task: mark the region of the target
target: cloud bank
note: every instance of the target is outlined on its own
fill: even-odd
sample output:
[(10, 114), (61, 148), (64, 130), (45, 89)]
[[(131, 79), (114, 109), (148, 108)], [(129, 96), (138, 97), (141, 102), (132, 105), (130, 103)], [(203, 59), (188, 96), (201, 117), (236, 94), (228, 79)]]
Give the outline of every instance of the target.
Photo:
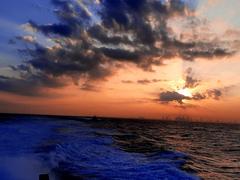
[[(119, 67), (119, 63), (131, 63), (144, 70), (151, 70), (152, 65), (162, 65), (163, 60), (178, 57), (190, 61), (201, 57), (206, 58), (223, 57), (232, 55), (236, 52), (226, 42), (222, 42), (218, 39), (208, 41), (199, 39), (195, 40), (191, 39), (178, 38), (168, 22), (173, 18), (198, 19), (194, 14), (197, 7), (195, 0), (191, 1), (181, 0), (115, 0), (103, 0), (99, 1), (89, 0), (52, 0), (58, 20), (58, 22), (49, 24), (39, 24), (31, 20), (24, 26), (27, 30), (41, 34), (48, 40), (54, 44), (50, 46), (41, 44), (35, 37), (31, 36), (17, 37), (18, 40), (27, 44), (26, 48), (18, 51), (26, 57), (24, 63), (11, 68), (20, 74), (19, 78), (4, 77), (0, 77), (0, 90), (24, 95), (37, 96), (41, 94), (43, 88), (56, 88), (64, 86), (68, 84), (64, 79), (69, 78), (77, 85), (79, 80), (87, 82), (103, 80), (112, 75)], [(175, 99), (179, 103), (186, 98), (174, 92), (167, 92), (160, 95), (160, 100), (166, 101)], [(185, 87), (191, 87), (196, 86), (197, 82), (189, 76), (186, 80), (188, 82)], [(89, 90), (95, 89), (84, 83), (82, 89)], [(139, 83), (148, 83), (145, 81), (139, 81)]]

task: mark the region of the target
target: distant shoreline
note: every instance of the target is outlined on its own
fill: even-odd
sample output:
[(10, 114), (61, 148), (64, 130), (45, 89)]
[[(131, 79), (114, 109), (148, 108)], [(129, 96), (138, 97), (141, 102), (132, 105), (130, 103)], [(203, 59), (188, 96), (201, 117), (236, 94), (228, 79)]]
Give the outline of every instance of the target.
[(154, 119), (148, 118), (150, 119), (144, 118), (135, 118), (117, 117), (108, 117), (92, 115), (93, 116), (87, 115), (89, 116), (73, 115), (63, 115), (45, 114), (40, 114), (22, 113), (0, 113), (0, 122), (2, 118), (18, 116), (38, 117), (40, 117), (66, 119), (82, 120), (83, 119), (96, 120), (115, 121), (123, 121), (142, 122), (151, 122), (155, 123), (159, 122), (180, 123), (191, 123), (210, 124), (223, 124), (236, 125), (240, 125), (240, 122), (236, 122), (216, 121), (201, 121), (191, 120), (185, 119), (187, 120), (167, 119)]

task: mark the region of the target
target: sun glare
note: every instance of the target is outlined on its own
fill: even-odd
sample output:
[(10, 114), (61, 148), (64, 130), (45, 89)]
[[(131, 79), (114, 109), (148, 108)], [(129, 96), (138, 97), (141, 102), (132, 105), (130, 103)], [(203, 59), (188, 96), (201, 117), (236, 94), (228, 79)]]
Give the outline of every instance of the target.
[(182, 88), (184, 89), (180, 89), (177, 91), (178, 93), (188, 97), (192, 97), (192, 95), (191, 90), (187, 88)]

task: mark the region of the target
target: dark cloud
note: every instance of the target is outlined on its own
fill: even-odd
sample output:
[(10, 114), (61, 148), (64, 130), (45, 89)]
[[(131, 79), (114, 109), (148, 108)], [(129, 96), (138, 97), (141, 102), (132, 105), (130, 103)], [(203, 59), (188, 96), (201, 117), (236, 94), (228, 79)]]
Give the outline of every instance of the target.
[(37, 75), (31, 75), (27, 77), (22, 77), (22, 79), (13, 78), (3, 77), (5, 76), (0, 76), (0, 89), (7, 92), (14, 93), (26, 96), (49, 96), (49, 95), (46, 91), (46, 90), (42, 89), (42, 87), (57, 88), (59, 88), (64, 86), (67, 84), (65, 84), (59, 79), (53, 78), (42, 74), (41, 76)]
[(142, 79), (144, 80), (138, 80), (137, 83), (140, 84), (146, 85), (151, 83), (153, 82), (147, 79)]
[(80, 89), (85, 91), (89, 91), (98, 92), (100, 91), (99, 87), (97, 87), (94, 85), (90, 83), (86, 82), (83, 84), (82, 84)]
[(129, 84), (135, 83), (133, 81), (129, 80), (123, 80), (120, 82), (124, 83)]
[(218, 100), (219, 100), (219, 99), (222, 95), (222, 91), (218, 89), (211, 89), (213, 90), (209, 90), (206, 92), (208, 97)]
[(101, 52), (108, 57), (116, 60), (123, 61), (138, 61), (140, 57), (139, 53), (137, 52), (131, 52), (127, 50), (121, 49), (104, 48), (100, 48)]
[(72, 30), (70, 26), (62, 24), (58, 24), (44, 25), (38, 25), (34, 22), (33, 21), (29, 21), (29, 25), (31, 25), (31, 27), (40, 31), (46, 35), (55, 34), (55, 35), (66, 36), (70, 36), (72, 32)]
[(116, 35), (112, 36), (108, 35), (108, 30), (102, 26), (98, 25), (93, 25), (95, 26), (90, 27), (88, 31), (89, 35), (93, 38), (104, 44), (106, 44), (119, 45), (120, 43), (129, 44), (133, 44), (133, 43), (127, 35)]
[(162, 103), (168, 103), (174, 101), (178, 102), (179, 104), (183, 104), (183, 100), (187, 99), (191, 99), (191, 98), (178, 93), (179, 92), (171, 91), (168, 91), (160, 93), (159, 97), (159, 101)]
[(195, 79), (193, 76), (192, 68), (187, 68), (186, 73), (185, 80), (185, 84), (184, 88), (194, 88), (198, 86), (200, 81), (200, 80)]
[(197, 101), (207, 99), (212, 99), (219, 100), (220, 98), (223, 94), (224, 89), (211, 89), (206, 91), (202, 93), (196, 93), (191, 96), (192, 97), (186, 96), (185, 96), (175, 91), (171, 91), (161, 92), (158, 100), (162, 103), (167, 103), (174, 102), (174, 101), (180, 104), (184, 104), (183, 101), (184, 100), (193, 100)]
[(167, 82), (169, 80), (163, 79), (152, 79), (152, 82), (156, 83), (157, 82)]
[(161, 79), (149, 79), (151, 80), (147, 79), (143, 79), (141, 80), (137, 80), (137, 81), (138, 84), (147, 85), (152, 83), (165, 82), (169, 80)]
[(146, 85), (159, 82), (164, 82), (169, 80), (161, 79), (141, 79), (136, 81), (128, 80), (122, 80), (122, 83), (130, 83), (128, 84), (133, 83), (144, 85)]
[[(76, 85), (78, 79), (85, 81), (104, 79), (113, 74), (119, 62), (132, 63), (145, 70), (151, 70), (151, 65), (161, 65), (163, 59), (175, 57), (180, 57), (187, 60), (193, 60), (199, 57), (211, 58), (231, 55), (234, 51), (230, 49), (220, 41), (209, 42), (197, 40), (198, 41), (183, 41), (177, 38), (168, 22), (173, 17), (178, 17), (187, 18), (194, 13), (194, 2), (175, 0), (166, 1), (156, 0), (102, 0), (100, 4), (96, 4), (93, 0), (74, 1), (70, 0), (52, 0), (53, 5), (57, 8), (54, 10), (58, 19), (58, 23), (39, 24), (31, 20), (26, 24), (29, 28), (45, 36), (47, 40), (54, 42), (54, 45), (50, 47), (44, 46), (36, 40), (29, 37), (18, 37), (17, 39), (26, 43), (30, 43), (32, 46), (22, 46), (27, 48), (19, 50), (25, 57), (24, 64), (13, 68), (16, 71), (26, 74), (19, 79), (9, 78), (7, 79), (1, 78), (0, 81), (4, 86), (0, 86), (0, 90), (27, 95), (37, 95), (40, 89), (46, 87), (59, 87), (54, 84), (65, 77), (71, 77)], [(187, 80), (192, 87), (197, 83), (189, 77)], [(31, 93), (24, 93), (25, 89), (32, 89)], [(26, 67), (32, 70), (26, 72)]]
[(190, 99), (196, 100), (211, 99), (219, 100), (219, 99), (223, 94), (224, 89), (212, 89), (208, 90), (205, 92), (201, 94), (199, 93), (194, 94), (192, 98)]
[(199, 93), (195, 93), (192, 97), (191, 99), (196, 100), (202, 100), (207, 98), (206, 94), (205, 96), (206, 93), (203, 94)]
[(222, 48), (216, 47), (219, 45), (215, 44), (211, 44), (213, 45), (208, 44), (202, 45), (201, 44), (198, 46), (195, 45), (195, 48), (191, 49), (186, 49), (182, 51), (182, 58), (186, 59), (187, 60), (192, 60), (196, 58), (208, 58), (218, 57), (218, 58), (222, 57), (229, 56), (235, 53), (236, 51), (234, 50)]

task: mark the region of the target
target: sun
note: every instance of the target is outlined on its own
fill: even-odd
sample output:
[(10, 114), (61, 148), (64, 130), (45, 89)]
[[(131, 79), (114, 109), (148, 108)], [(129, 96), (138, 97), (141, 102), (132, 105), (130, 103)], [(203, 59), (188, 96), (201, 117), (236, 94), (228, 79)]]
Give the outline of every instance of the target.
[(181, 89), (180, 89), (177, 91), (178, 93), (187, 97), (192, 97), (192, 94), (190, 89), (188, 88), (183, 88)]

